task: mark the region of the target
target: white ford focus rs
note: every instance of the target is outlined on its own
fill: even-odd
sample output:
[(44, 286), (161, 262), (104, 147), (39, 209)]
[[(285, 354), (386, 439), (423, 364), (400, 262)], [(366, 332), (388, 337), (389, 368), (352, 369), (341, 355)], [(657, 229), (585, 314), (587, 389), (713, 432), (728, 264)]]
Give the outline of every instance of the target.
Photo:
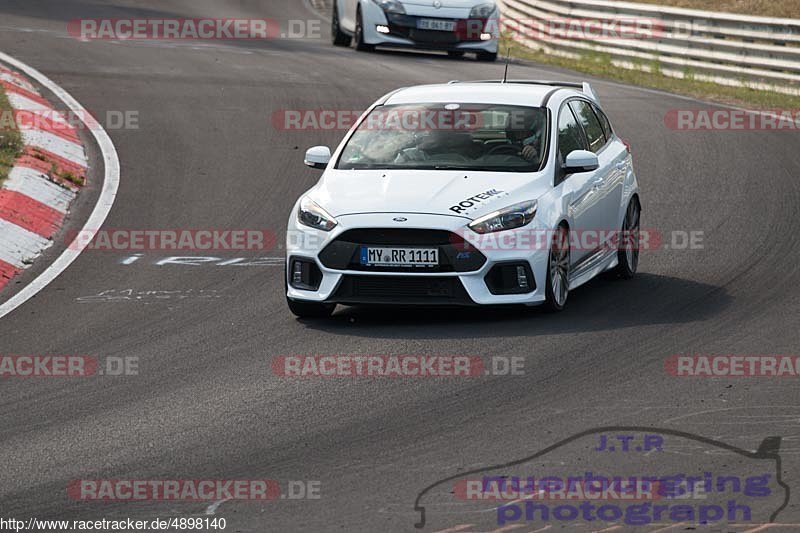
[(393, 47), (404, 47), (446, 51), (452, 56), (460, 56), (467, 52), (475, 52), (479, 60), (494, 61), (497, 56), (499, 31), (497, 20), (499, 16), (494, 0), (335, 0), (332, 15), (332, 44), (339, 46), (349, 46), (353, 40), (358, 51), (370, 51), (378, 45)]
[(296, 202), (288, 222), (286, 269), (287, 301), (292, 312), (300, 317), (329, 316), (337, 304), (480, 305), (505, 304), (544, 305), (555, 312), (564, 308), (569, 291), (608, 270), (626, 279), (633, 276), (638, 266), (640, 210), (638, 186), (628, 146), (617, 136), (589, 84), (530, 81), (503, 82), (457, 82), (400, 89), (381, 98), (363, 114), (334, 152), (319, 146), (306, 151), (305, 164), (325, 171), (319, 181)]

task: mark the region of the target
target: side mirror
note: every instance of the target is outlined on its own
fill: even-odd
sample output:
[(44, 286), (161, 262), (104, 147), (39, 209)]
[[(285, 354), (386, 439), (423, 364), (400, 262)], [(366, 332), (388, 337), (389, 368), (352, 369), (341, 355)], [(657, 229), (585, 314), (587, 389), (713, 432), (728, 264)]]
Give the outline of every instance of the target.
[(564, 172), (567, 174), (587, 172), (593, 171), (599, 169), (599, 161), (597, 155), (591, 152), (584, 150), (576, 150), (571, 152), (567, 155), (564, 167)]
[(331, 152), (328, 146), (315, 146), (307, 150), (305, 155), (304, 162), (307, 166), (316, 169), (325, 169), (329, 162), (331, 157)]

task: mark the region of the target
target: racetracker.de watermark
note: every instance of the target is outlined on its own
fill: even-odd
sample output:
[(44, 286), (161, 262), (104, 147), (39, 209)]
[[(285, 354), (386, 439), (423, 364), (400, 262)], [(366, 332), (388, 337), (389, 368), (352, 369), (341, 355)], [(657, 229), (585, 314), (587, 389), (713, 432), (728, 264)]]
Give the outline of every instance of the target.
[(18, 129), (23, 131), (30, 130), (42, 130), (54, 133), (72, 134), (78, 130), (96, 131), (101, 129), (112, 130), (139, 130), (139, 111), (131, 110), (111, 110), (95, 113), (83, 110), (58, 111), (51, 109), (30, 110), (22, 109), (0, 111), (0, 132)]
[(295, 480), (281, 481), (270, 479), (80, 479), (71, 481), (67, 488), (68, 498), (78, 501), (104, 501), (109, 502), (132, 501), (205, 501), (238, 500), (266, 501), (282, 499), (297, 500), (313, 500), (321, 498), (321, 481), (312, 480)]
[[(704, 248), (704, 232), (699, 230), (686, 231), (678, 230), (667, 232), (650, 229), (643, 229), (638, 231), (606, 230), (569, 230), (567, 245), (571, 251), (621, 250), (631, 249), (641, 251), (652, 251), (665, 249), (678, 250), (699, 250)], [(466, 244), (483, 251), (496, 250), (509, 251), (518, 250), (533, 251), (550, 249), (556, 234), (555, 230), (541, 229), (525, 229), (512, 231), (479, 234), (467, 229), (459, 229), (454, 233), (460, 241), (454, 242), (455, 247), (463, 246), (466, 250)]]
[(563, 478), (551, 476), (538, 479), (531, 477), (523, 479), (516, 477), (485, 477), (481, 479), (462, 479), (454, 482), (453, 493), (458, 500), (495, 501), (539, 500), (560, 501), (589, 501), (593, 500), (652, 501), (662, 498), (658, 482), (650, 479), (624, 479), (620, 477), (611, 480), (603, 477), (592, 477), (590, 472), (582, 476)]
[(663, 123), (669, 130), (685, 131), (800, 131), (800, 109), (776, 109), (760, 111), (754, 111), (739, 109), (698, 108), (685, 109), (672, 109), (665, 113)]
[(290, 378), (346, 378), (355, 377), (378, 378), (450, 378), (457, 377), (466, 378), (486, 375), (501, 376), (513, 376), (524, 375), (524, 358), (520, 356), (495, 356), (485, 359), (478, 356), (453, 355), (288, 355), (273, 358), (271, 364), (273, 373), (278, 376)]
[(0, 378), (69, 378), (90, 377), (99, 375), (110, 376), (130, 376), (139, 374), (139, 358), (135, 356), (118, 357), (112, 356), (101, 358), (89, 355), (0, 355)]
[[(466, 132), (487, 129), (517, 130), (521, 131), (530, 129), (530, 112), (526, 110), (511, 110), (504, 114), (486, 113), (484, 109), (467, 104), (445, 104), (443, 109), (406, 107), (401, 108), (373, 109), (359, 126), (359, 130), (383, 131), (426, 132), (441, 131)], [(270, 116), (271, 125), (278, 131), (347, 131), (357, 124), (365, 110), (349, 109), (317, 108), (319, 109), (281, 109), (273, 111)]]
[(320, 39), (322, 35), (322, 21), (318, 19), (294, 19), (286, 21), (284, 28), (276, 19), (194, 18), (87, 18), (71, 20), (68, 24), (68, 33), (73, 37), (82, 41), (97, 40), (118, 40), (122, 41), (139, 40), (193, 41), (204, 40), (262, 40), (285, 39)]
[(467, 35), (472, 38), (480, 37), (480, 33), (499, 34), (512, 38), (522, 38), (540, 41), (553, 40), (587, 40), (591, 41), (618, 40), (638, 40), (662, 38), (666, 33), (665, 23), (659, 19), (639, 17), (578, 18), (568, 17), (518, 18), (502, 16), (485, 20), (477, 19), (467, 21), (467, 29), (472, 31)]
[(664, 363), (665, 371), (672, 376), (681, 377), (707, 377), (730, 378), (755, 377), (800, 377), (800, 356), (786, 355), (746, 355), (742, 354), (708, 355), (694, 355), (673, 355), (667, 358)]
[(220, 228), (186, 229), (106, 229), (96, 230), (86, 229), (69, 233), (67, 237), (70, 249), (97, 251), (128, 252), (163, 251), (260, 251), (275, 249), (277, 237), (274, 231), (259, 229), (224, 229)]

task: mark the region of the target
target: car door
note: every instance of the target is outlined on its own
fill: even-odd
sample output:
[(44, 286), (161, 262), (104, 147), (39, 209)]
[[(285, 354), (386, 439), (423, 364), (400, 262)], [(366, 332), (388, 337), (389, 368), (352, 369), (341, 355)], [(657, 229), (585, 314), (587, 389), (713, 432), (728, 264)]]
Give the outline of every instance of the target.
[(624, 195), (624, 185), (628, 175), (633, 172), (632, 163), (629, 146), (618, 137), (614, 133), (609, 120), (603, 111), (596, 104), (591, 104), (592, 108), (600, 122), (607, 141), (607, 145), (604, 150), (608, 151), (615, 172), (609, 195), (611, 205), (617, 206), (618, 210), (618, 216), (615, 220), (617, 224), (616, 227), (621, 227), (621, 218), (624, 214), (626, 206), (621, 205)]
[[(598, 181), (602, 180), (602, 170), (564, 175), (563, 171), (559, 172), (559, 181), (572, 223), (571, 248), (571, 263), (574, 265), (579, 263), (593, 252), (596, 246), (587, 230), (596, 230), (602, 226), (601, 210), (597, 208), (600, 201)], [(563, 167), (567, 155), (574, 150), (588, 150), (588, 144), (583, 131), (568, 103), (563, 103), (559, 111), (558, 122), (558, 163)]]
[(582, 128), (590, 150), (598, 156), (599, 163), (598, 174), (595, 182), (599, 199), (593, 208), (598, 210), (596, 219), (601, 223), (600, 229), (605, 230), (602, 236), (607, 239), (612, 237), (614, 231), (619, 229), (620, 204), (622, 197), (627, 151), (621, 142), (615, 143), (613, 137), (607, 135), (594, 107), (590, 102), (580, 99), (574, 99), (569, 104), (575, 116)]

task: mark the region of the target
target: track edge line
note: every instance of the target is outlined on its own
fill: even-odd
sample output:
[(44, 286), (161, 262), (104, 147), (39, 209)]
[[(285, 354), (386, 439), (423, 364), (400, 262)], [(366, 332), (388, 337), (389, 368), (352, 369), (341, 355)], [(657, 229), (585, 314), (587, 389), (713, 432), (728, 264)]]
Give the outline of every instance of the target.
[[(104, 176), (102, 188), (96, 204), (82, 229), (77, 235), (74, 241), (67, 246), (60, 256), (37, 277), (7, 301), (0, 304), (0, 319), (11, 313), (36, 295), (53, 281), (75, 261), (88, 244), (79, 236), (87, 231), (99, 229), (105, 221), (114, 203), (119, 188), (120, 174), (120, 165), (118, 155), (111, 138), (100, 124), (90, 127), (84, 123), (92, 134), (101, 151), (104, 165)], [(35, 80), (50, 91), (83, 121), (87, 114), (85, 108), (65, 90), (36, 69), (0, 51), (0, 61), (16, 68)]]

